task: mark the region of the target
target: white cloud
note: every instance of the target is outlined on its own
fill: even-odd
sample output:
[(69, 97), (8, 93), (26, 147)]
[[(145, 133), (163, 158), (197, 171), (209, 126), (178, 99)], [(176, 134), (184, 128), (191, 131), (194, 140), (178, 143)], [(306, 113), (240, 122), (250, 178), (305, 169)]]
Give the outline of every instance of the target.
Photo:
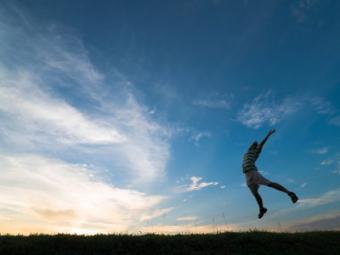
[(200, 144), (201, 139), (211, 137), (211, 133), (209, 132), (194, 132), (191, 136), (190, 138), (194, 143), (195, 146), (199, 146)]
[(322, 155), (327, 154), (329, 150), (329, 147), (322, 147), (314, 150), (312, 150), (312, 153)]
[(300, 106), (299, 102), (293, 98), (286, 98), (282, 101), (278, 103), (274, 101), (274, 100), (270, 91), (260, 95), (253, 99), (251, 103), (246, 103), (238, 114), (238, 119), (241, 123), (245, 125), (256, 129), (260, 127), (267, 123), (272, 126), (276, 124), (282, 120), (282, 119), (298, 110)]
[(340, 175), (340, 154), (338, 153), (332, 158), (331, 158), (321, 161), (320, 165), (325, 166), (323, 167), (331, 166), (333, 168), (332, 173), (338, 175)]
[(331, 165), (334, 161), (333, 159), (325, 159), (327, 160), (322, 160), (320, 164), (320, 165), (325, 166)]
[(2, 176), (0, 180), (0, 203), (1, 216), (7, 218), (2, 223), (2, 233), (8, 232), (13, 233), (54, 232), (84, 232), (91, 231), (103, 233), (125, 231), (138, 224), (138, 216), (149, 211), (165, 198), (160, 196), (153, 196), (130, 189), (117, 188), (91, 176), (91, 170), (82, 166), (69, 164), (62, 161), (35, 155), (13, 155), (11, 156), (0, 156)]
[[(237, 120), (246, 126), (251, 127), (256, 129), (261, 127), (267, 124), (268, 125), (273, 126), (280, 122), (284, 119), (302, 109), (311, 110), (319, 114), (326, 115), (333, 115), (334, 111), (333, 107), (330, 102), (322, 97), (316, 96), (287, 96), (280, 100), (275, 100), (273, 93), (270, 90), (265, 93), (261, 94), (256, 97), (249, 103), (244, 104), (243, 108), (238, 112)], [(329, 123), (336, 125), (337, 121), (332, 119)]]
[(158, 209), (151, 212), (152, 213), (142, 215), (140, 220), (143, 221), (148, 221), (152, 219), (157, 218), (163, 215), (165, 215), (174, 209), (175, 208), (172, 207), (168, 208)]
[(305, 188), (307, 185), (307, 183), (305, 182), (300, 185), (301, 188)]
[(312, 198), (300, 199), (299, 202), (299, 207), (304, 207), (302, 208), (310, 207), (314, 207), (323, 205), (331, 203), (338, 201), (340, 201), (340, 189), (336, 189), (334, 190), (328, 191), (317, 197)]
[(217, 186), (218, 184), (218, 182), (202, 182), (203, 178), (201, 177), (192, 176), (190, 179), (191, 183), (187, 185), (178, 186), (176, 190), (180, 192), (190, 192), (195, 191), (211, 186)]
[(229, 109), (230, 107), (230, 102), (229, 102), (225, 100), (214, 100), (216, 101), (210, 100), (197, 100), (192, 104), (208, 108), (226, 109)]
[(25, 72), (14, 73), (8, 72), (4, 69), (0, 69), (0, 111), (8, 116), (8, 119), (28, 130), (37, 137), (41, 134), (48, 134), (54, 137), (60, 142), (69, 143), (107, 144), (118, 143), (122, 143), (126, 138), (117, 129), (102, 121), (89, 118), (78, 110), (67, 103), (64, 100), (52, 97), (39, 86), (39, 77), (34, 77), (31, 73)]
[[(7, 28), (1, 31), (0, 90), (0, 120), (3, 124), (0, 128), (0, 136), (12, 150), (29, 151), (33, 150), (46, 153), (56, 153), (62, 157), (66, 152), (84, 156), (84, 151), (95, 158), (104, 158), (111, 161), (111, 172), (119, 168), (121, 173), (125, 173), (132, 182), (152, 181), (159, 177), (164, 176), (167, 161), (170, 156), (169, 145), (169, 140), (171, 133), (168, 128), (153, 120), (149, 114), (150, 110), (138, 101), (135, 96), (135, 89), (126, 77), (116, 72), (107, 77), (98, 70), (92, 63), (88, 53), (82, 42), (77, 38), (65, 33), (55, 25), (51, 26), (47, 29), (26, 17), (27, 22), (25, 26), (16, 25), (21, 29), (15, 29), (6, 19), (6, 15), (2, 15), (0, 19), (0, 26)], [(20, 41), (22, 46), (18, 50), (14, 45), (13, 41)]]
[(338, 161), (336, 165), (336, 168), (331, 172), (337, 175), (340, 175), (340, 161)]
[[(50, 31), (58, 35), (50, 35), (52, 38), (41, 37), (37, 45), (39, 45), (36, 51), (39, 57), (42, 61), (44, 65), (54, 72), (61, 75), (66, 76), (81, 85), (84, 81), (87, 85), (83, 87), (88, 92), (95, 88), (98, 84), (104, 80), (104, 75), (98, 71), (92, 63), (88, 56), (88, 53), (82, 42), (77, 38), (68, 34), (68, 35), (59, 36), (58, 28), (55, 26)], [(45, 49), (42, 50), (40, 45), (44, 45)], [(48, 40), (53, 38), (53, 41)]]
[(289, 214), (294, 213), (298, 211), (305, 210), (330, 204), (340, 201), (340, 189), (333, 189), (316, 196), (308, 198), (300, 198), (296, 206), (290, 208), (284, 209), (274, 212), (269, 216), (272, 219), (277, 219)]
[(179, 217), (175, 219), (178, 221), (196, 221), (198, 218), (195, 216), (186, 216), (184, 217)]
[(231, 95), (228, 96), (224, 95), (220, 95), (215, 93), (203, 99), (198, 99), (193, 101), (193, 104), (197, 106), (215, 109), (230, 109), (231, 103), (233, 96)]
[(340, 175), (340, 168), (339, 167), (331, 172), (334, 174), (339, 175)]
[(225, 189), (226, 187), (226, 185), (221, 185), (220, 187), (221, 189)]
[(190, 179), (192, 183), (190, 185), (187, 190), (188, 191), (200, 190), (201, 189), (212, 185), (214, 186), (218, 185), (218, 182), (201, 182), (202, 178), (203, 177), (200, 177), (192, 176)]
[(332, 114), (334, 111), (333, 107), (331, 103), (325, 99), (321, 97), (319, 97), (315, 96), (317, 97), (312, 97), (308, 100), (313, 107), (317, 113), (321, 114), (326, 115)]

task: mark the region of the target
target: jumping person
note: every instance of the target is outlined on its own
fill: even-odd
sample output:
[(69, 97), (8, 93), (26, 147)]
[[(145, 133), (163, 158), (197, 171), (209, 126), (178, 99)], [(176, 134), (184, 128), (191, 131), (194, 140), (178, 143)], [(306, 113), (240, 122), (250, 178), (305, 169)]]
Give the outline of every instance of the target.
[(292, 202), (295, 203), (299, 200), (295, 193), (288, 190), (280, 184), (270, 181), (261, 175), (258, 171), (255, 163), (260, 154), (262, 150), (263, 146), (271, 135), (275, 133), (275, 129), (271, 129), (268, 133), (266, 137), (258, 144), (256, 141), (252, 143), (247, 152), (244, 154), (242, 168), (246, 178), (247, 185), (254, 196), (257, 202), (259, 207), (259, 211), (258, 218), (262, 218), (265, 213), (267, 212), (267, 208), (264, 207), (262, 199), (258, 191), (260, 185), (264, 185), (275, 189), (285, 193), (289, 196)]

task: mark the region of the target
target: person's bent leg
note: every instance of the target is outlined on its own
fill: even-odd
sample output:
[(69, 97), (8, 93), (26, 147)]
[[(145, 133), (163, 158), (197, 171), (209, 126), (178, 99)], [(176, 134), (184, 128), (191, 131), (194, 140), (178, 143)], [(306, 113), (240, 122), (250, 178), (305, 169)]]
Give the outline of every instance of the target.
[(258, 185), (253, 185), (249, 186), (249, 188), (254, 196), (258, 204), (259, 208), (259, 213), (258, 217), (260, 218), (264, 217), (263, 216), (267, 211), (267, 209), (263, 206), (263, 202), (262, 198), (258, 192)]

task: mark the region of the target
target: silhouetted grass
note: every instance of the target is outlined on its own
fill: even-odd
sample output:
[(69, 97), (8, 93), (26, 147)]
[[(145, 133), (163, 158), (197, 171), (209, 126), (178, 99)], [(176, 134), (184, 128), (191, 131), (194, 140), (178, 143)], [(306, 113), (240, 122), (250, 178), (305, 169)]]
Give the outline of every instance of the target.
[(201, 234), (185, 235), (158, 235), (154, 234), (140, 235), (99, 235), (89, 236), (58, 234), (59, 235), (41, 235), (19, 236), (4, 235), (0, 236), (0, 255), (24, 254), (45, 255), (76, 255), (89, 254), (93, 255), (106, 254), (142, 254), (144, 255), (155, 254), (159, 255), (164, 254), (246, 254), (254, 255), (259, 254), (272, 254), (276, 255), (287, 254), (297, 255), (300, 254), (329, 254), (340, 255), (340, 232), (318, 232), (296, 233), (282, 233), (260, 232), (252, 231), (241, 233)]

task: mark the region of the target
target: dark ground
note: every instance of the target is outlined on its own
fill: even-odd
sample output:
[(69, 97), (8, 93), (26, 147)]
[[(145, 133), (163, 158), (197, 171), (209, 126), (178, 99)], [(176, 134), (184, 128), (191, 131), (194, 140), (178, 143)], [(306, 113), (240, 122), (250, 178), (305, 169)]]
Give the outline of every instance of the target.
[(243, 233), (229, 233), (193, 235), (142, 235), (138, 236), (128, 235), (102, 235), (88, 236), (66, 235), (62, 234), (56, 235), (42, 235), (18, 236), (4, 235), (0, 236), (0, 255), (24, 254), (45, 255), (56, 255), (109, 254), (155, 254), (159, 255), (164, 254), (246, 254), (254, 255), (259, 254), (272, 254), (276, 255), (287, 254), (297, 255), (300, 254), (329, 254), (340, 255), (340, 232), (318, 232), (296, 233), (276, 233), (251, 231)]

